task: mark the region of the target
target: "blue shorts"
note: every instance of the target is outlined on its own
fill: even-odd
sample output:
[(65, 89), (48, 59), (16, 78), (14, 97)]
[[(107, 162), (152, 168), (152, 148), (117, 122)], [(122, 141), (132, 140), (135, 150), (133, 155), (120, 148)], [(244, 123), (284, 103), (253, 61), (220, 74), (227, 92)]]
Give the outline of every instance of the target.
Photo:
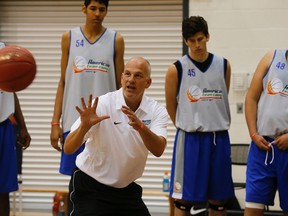
[[(76, 158), (83, 150), (85, 146), (85, 144), (83, 144), (76, 152), (72, 154), (68, 154), (64, 153), (63, 148), (62, 149), (61, 156), (60, 167), (59, 172), (62, 174), (66, 175), (70, 175), (71, 176), (76, 169), (77, 168), (75, 163), (76, 159)], [(66, 137), (70, 132), (70, 131), (63, 133), (63, 139), (65, 144)]]
[[(248, 158), (246, 176), (246, 202), (251, 202), (260, 203), (266, 205), (274, 205), (274, 200), (277, 189), (279, 193), (280, 206), (283, 211), (288, 211), (288, 181), (288, 150), (283, 151), (279, 149), (273, 144), (274, 154), (274, 158), (272, 150), (267, 153), (266, 151), (262, 150), (253, 142), (251, 142)], [(265, 137), (268, 142), (274, 141), (273, 139)]]
[(209, 200), (227, 200), (234, 197), (234, 188), (232, 178), (231, 152), (230, 141), (228, 131), (214, 132), (195, 132), (189, 133), (178, 129), (176, 135), (175, 139), (171, 173), (170, 196), (176, 199), (180, 199), (193, 202), (205, 202)]
[(16, 191), (18, 190), (17, 169), (16, 150), (15, 145), (16, 143), (14, 129), (9, 119), (1, 123), (0, 124), (0, 193), (7, 193), (11, 192)]

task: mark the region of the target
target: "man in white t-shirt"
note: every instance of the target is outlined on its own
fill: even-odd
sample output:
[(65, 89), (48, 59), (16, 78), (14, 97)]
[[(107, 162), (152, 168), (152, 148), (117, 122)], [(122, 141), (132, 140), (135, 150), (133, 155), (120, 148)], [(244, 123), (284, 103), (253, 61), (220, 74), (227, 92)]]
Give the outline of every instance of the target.
[(141, 57), (134, 57), (128, 61), (122, 74), (121, 80), (122, 88), (99, 97), (92, 101), (92, 96), (91, 94), (87, 105), (82, 97), (82, 108), (76, 107), (80, 115), (79, 119), (74, 123), (64, 145), (64, 151), (69, 154), (75, 152), (86, 140), (85, 149), (78, 156), (76, 160), (76, 164), (79, 169), (75, 171), (71, 179), (70, 184), (71, 201), (75, 204), (71, 215), (130, 215), (145, 216), (150, 214), (142, 199), (142, 188), (133, 181), (142, 176), (149, 151), (157, 157), (161, 156), (166, 146), (167, 128), (168, 115), (164, 106), (160, 105), (154, 100), (148, 97), (144, 93), (145, 89), (151, 85), (151, 71), (149, 62), (145, 59)]

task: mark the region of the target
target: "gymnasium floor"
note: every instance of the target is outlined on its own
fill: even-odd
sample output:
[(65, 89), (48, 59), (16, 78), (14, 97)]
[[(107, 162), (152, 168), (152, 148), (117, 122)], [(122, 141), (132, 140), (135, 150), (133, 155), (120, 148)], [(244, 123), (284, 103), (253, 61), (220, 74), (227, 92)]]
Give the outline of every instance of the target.
[(38, 215), (45, 216), (50, 216), (53, 214), (51, 213), (46, 213), (40, 212), (42, 213), (38, 212), (27, 212), (17, 213), (16, 211), (16, 215), (15, 213), (14, 215), (12, 211), (10, 214), (10, 216), (40, 216)]

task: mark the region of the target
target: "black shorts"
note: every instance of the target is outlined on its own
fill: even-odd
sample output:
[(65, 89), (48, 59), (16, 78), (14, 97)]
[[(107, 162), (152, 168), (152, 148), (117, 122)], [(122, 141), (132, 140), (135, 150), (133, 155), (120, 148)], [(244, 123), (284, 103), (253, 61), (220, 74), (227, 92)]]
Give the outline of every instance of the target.
[(147, 208), (142, 199), (142, 187), (134, 182), (124, 188), (114, 188), (100, 183), (80, 170), (76, 170), (73, 174), (70, 181), (69, 189), (70, 199), (72, 203), (72, 211), (70, 216), (128, 216), (151, 216)]

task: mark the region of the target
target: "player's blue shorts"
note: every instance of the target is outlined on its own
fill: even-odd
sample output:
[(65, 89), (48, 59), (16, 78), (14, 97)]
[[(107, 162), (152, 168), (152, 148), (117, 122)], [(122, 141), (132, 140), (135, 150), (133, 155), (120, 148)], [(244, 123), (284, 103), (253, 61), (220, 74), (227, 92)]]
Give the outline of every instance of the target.
[[(63, 148), (62, 149), (61, 156), (60, 167), (59, 172), (65, 175), (69, 175), (71, 176), (76, 169), (77, 168), (75, 163), (76, 159), (76, 158), (83, 150), (85, 146), (85, 144), (83, 144), (76, 152), (72, 154), (68, 154), (64, 153)], [(63, 133), (63, 139), (65, 143), (66, 138), (70, 131)]]
[[(279, 149), (273, 144), (273, 149), (267, 153), (266, 151), (262, 150), (253, 142), (251, 142), (248, 158), (246, 176), (246, 202), (250, 202), (259, 203), (266, 205), (274, 205), (274, 199), (277, 188), (279, 193), (280, 206), (283, 211), (288, 211), (288, 150), (283, 151)], [(265, 138), (268, 142), (272, 142), (274, 140), (265, 136)]]
[(0, 124), (0, 193), (7, 193), (15, 191), (19, 190), (18, 189), (17, 171), (16, 148), (15, 146), (16, 142), (15, 138), (14, 129), (9, 119), (8, 119), (1, 123)]
[(171, 173), (170, 196), (176, 199), (180, 199), (193, 202), (205, 202), (209, 200), (227, 200), (234, 197), (234, 188), (232, 178), (231, 152), (230, 141), (228, 131), (212, 132), (195, 132), (189, 133), (178, 129), (176, 135), (175, 139)]

